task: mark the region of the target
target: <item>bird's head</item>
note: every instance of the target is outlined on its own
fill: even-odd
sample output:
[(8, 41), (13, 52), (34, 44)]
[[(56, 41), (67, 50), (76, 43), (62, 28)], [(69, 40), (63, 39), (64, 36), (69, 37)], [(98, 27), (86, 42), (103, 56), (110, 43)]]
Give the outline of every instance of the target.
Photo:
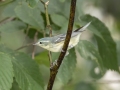
[(39, 39), (35, 44), (32, 45), (35, 45), (43, 47), (48, 46), (50, 42), (51, 42), (49, 37), (47, 37)]

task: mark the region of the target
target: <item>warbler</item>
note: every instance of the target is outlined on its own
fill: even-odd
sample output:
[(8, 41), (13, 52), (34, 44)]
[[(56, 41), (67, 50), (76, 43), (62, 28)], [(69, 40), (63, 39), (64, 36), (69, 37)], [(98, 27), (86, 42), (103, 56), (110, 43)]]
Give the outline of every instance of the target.
[[(36, 45), (48, 50), (52, 52), (61, 52), (62, 50), (63, 45), (66, 37), (66, 34), (61, 34), (51, 37), (47, 37), (39, 39), (38, 42), (37, 42), (34, 44), (32, 45)], [(88, 23), (84, 26), (77, 29), (73, 31), (72, 32), (71, 37), (68, 47), (67, 51), (68, 50), (72, 48), (78, 44), (80, 37), (83, 31), (85, 31), (85, 29), (89, 26), (91, 22)]]

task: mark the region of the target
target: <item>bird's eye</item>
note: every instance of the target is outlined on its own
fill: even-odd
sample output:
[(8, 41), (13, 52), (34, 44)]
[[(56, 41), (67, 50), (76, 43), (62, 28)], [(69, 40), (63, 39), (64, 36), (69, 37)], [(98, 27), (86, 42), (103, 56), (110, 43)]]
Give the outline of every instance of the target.
[(39, 43), (42, 44), (42, 42)]

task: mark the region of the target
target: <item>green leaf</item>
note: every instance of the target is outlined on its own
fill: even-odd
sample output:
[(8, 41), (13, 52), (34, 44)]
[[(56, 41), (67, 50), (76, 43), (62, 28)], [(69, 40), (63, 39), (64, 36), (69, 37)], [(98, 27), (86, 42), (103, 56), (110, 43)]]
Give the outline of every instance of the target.
[(19, 0), (13, 0), (12, 2), (7, 5), (3, 11), (3, 16), (6, 17), (16, 17), (15, 10), (14, 12), (15, 7), (21, 3), (21, 1)]
[(25, 90), (43, 90), (43, 81), (41, 73), (39, 72), (39, 68), (35, 61), (33, 60), (27, 55), (23, 53), (17, 53), (14, 51), (0, 44), (0, 51), (5, 52), (3, 53), (8, 53), (10, 57), (12, 57), (13, 68), (15, 77), (15, 80), (18, 84), (20, 88), (20, 89)]
[(83, 24), (85, 24), (91, 21), (92, 21), (88, 28), (92, 33), (99, 37), (103, 40), (104, 40), (104, 39), (101, 32), (99, 31), (102, 30), (97, 28), (96, 30), (96, 27), (92, 24), (95, 23), (96, 23), (94, 16), (93, 18), (89, 15), (85, 15), (81, 17), (80, 20), (82, 21), (79, 21)]
[(21, 90), (18, 85), (18, 84), (14, 78), (12, 85), (12, 88), (9, 90)]
[(63, 15), (55, 14), (51, 14), (51, 17), (50, 15), (52, 22), (53, 20), (53, 23), (61, 27), (61, 30), (60, 28), (59, 33), (66, 33), (68, 24), (68, 22), (67, 17), (66, 19)]
[(61, 27), (65, 25), (64, 24), (68, 22), (66, 18), (62, 15), (56, 14), (51, 14), (51, 18), (53, 22), (57, 25)]
[(96, 36), (96, 38), (98, 46), (99, 51), (101, 56), (104, 63), (103, 63), (106, 68), (109, 69), (119, 71), (118, 63), (117, 58), (117, 54), (116, 45), (114, 41), (113, 42), (111, 37), (109, 37), (109, 34), (108, 37), (104, 37), (106, 38), (106, 43), (102, 41), (99, 37)]
[[(37, 30), (33, 28), (30, 28), (27, 33), (27, 30), (25, 30), (25, 34), (26, 33), (28, 37), (33, 39), (35, 34)], [(43, 34), (44, 33), (38, 32), (37, 38), (43, 38), (44, 37)]]
[(71, 78), (73, 73), (76, 66), (76, 58), (75, 49), (74, 48), (70, 50), (68, 51), (70, 51), (68, 56), (65, 56), (63, 61), (58, 72), (57, 77), (59, 80), (65, 84), (68, 83)]
[(37, 4), (39, 0), (27, 0), (27, 1), (31, 7), (33, 7)]
[(85, 40), (80, 40), (80, 41), (77, 46), (76, 49), (76, 51), (77, 49), (79, 53), (84, 59), (89, 60), (95, 60), (95, 61), (100, 67), (102, 71), (105, 71), (104, 68), (102, 59), (100, 55), (95, 46), (91, 43)]
[(11, 60), (12, 59), (9, 55), (2, 52), (0, 52), (0, 90), (10, 90), (11, 86), (12, 88), (13, 76), (14, 76), (13, 73), (13, 66)]
[(29, 57), (25, 54), (21, 53), (17, 53), (16, 55), (15, 53), (15, 59), (13, 61), (13, 66), (14, 70), (15, 78), (19, 86), (22, 90), (43, 90), (43, 82), (41, 74), (39, 71), (39, 67), (38, 66), (35, 62), (36, 61), (34, 61)]
[(20, 21), (16, 21), (18, 20), (9, 22), (6, 23), (1, 25), (0, 27), (0, 31), (3, 32), (12, 32), (24, 29), (27, 27), (26, 24)]
[(35, 56), (35, 59), (38, 64), (43, 64), (47, 66), (47, 67), (51, 66), (49, 64), (48, 51), (43, 51), (45, 52), (41, 52), (39, 55)]
[(98, 49), (102, 59), (104, 66), (108, 69), (119, 71), (118, 68), (117, 53), (116, 49), (116, 45), (111, 35), (109, 30), (108, 29), (101, 21), (96, 18), (89, 15), (84, 15), (86, 16), (81, 17), (81, 20), (85, 22), (92, 21), (91, 25), (89, 26), (93, 25), (91, 26), (94, 27), (89, 29), (92, 31), (92, 29), (95, 31), (99, 32), (99, 36), (97, 33), (93, 32), (95, 35), (96, 40), (98, 45)]
[(65, 0), (65, 2), (63, 2), (59, 0), (51, 0), (49, 3), (48, 10), (49, 8), (49, 14), (57, 13), (62, 15), (66, 17), (68, 17), (69, 13), (70, 4), (70, 0)]
[(15, 12), (18, 17), (19, 18), (26, 23), (27, 23), (34, 27), (35, 28), (39, 29), (43, 29), (44, 28), (43, 19), (40, 13), (40, 10), (36, 7), (37, 8), (33, 8), (29, 7), (26, 3), (23, 3), (23, 4), (16, 7)]
[(0, 51), (8, 54), (14, 53), (14, 51), (8, 48), (3, 44), (0, 43)]
[(78, 20), (78, 18), (83, 15), (84, 15), (84, 13), (83, 9), (85, 0), (78, 0), (76, 4), (76, 10), (75, 14), (76, 12), (75, 20), (79, 21)]

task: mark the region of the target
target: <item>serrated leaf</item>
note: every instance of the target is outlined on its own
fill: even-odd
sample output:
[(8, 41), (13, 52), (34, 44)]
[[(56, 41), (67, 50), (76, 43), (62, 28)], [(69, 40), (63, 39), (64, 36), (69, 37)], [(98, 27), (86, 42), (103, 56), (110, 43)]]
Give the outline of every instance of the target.
[(15, 12), (18, 17), (19, 18), (24, 22), (29, 24), (35, 28), (39, 29), (43, 29), (44, 28), (43, 19), (41, 15), (40, 14), (40, 10), (36, 7), (37, 8), (32, 8), (27, 5), (28, 4), (24, 3), (23, 4), (16, 7)]
[(106, 68), (109, 69), (119, 71), (118, 65), (117, 56), (116, 44), (113, 42), (115, 41), (113, 41), (109, 39), (108, 40), (109, 36), (107, 37), (105, 37), (107, 41), (106, 43), (102, 41), (99, 37), (96, 36), (96, 38), (98, 46), (99, 51), (101, 56), (104, 63), (103, 63)]
[(13, 71), (13, 66), (11, 61), (11, 57), (8, 57), (10, 56), (4, 53), (0, 52), (0, 90), (10, 90), (11, 86), (12, 88), (13, 76), (14, 76)]
[(101, 34), (99, 29), (96, 29), (96, 27), (94, 27), (93, 23), (96, 23), (95, 19), (93, 17), (92, 19), (90, 15), (84, 15), (86, 16), (81, 16), (80, 20), (82, 21), (79, 21), (83, 24), (87, 23), (91, 21), (91, 23), (88, 28), (92, 33), (99, 37), (103, 40), (104, 40), (103, 36), (101, 35), (103, 34)]
[(84, 59), (89, 60), (96, 60), (94, 61), (98, 64), (102, 71), (105, 71), (104, 68), (102, 59), (99, 53), (93, 44), (85, 40), (80, 40), (76, 48), (76, 51), (77, 49), (79, 53)]
[(34, 7), (37, 3), (39, 0), (27, 0), (27, 1), (31, 7)]
[(116, 45), (111, 35), (109, 30), (108, 29), (101, 21), (96, 18), (89, 15), (86, 15), (82, 17), (81, 20), (85, 22), (87, 22), (91, 20), (92, 20), (92, 23), (91, 24), (93, 28), (90, 28), (92, 32), (92, 29), (95, 29), (93, 30), (99, 32), (101, 36), (100, 36), (93, 32), (95, 35), (95, 37), (97, 41), (99, 53), (100, 53), (104, 66), (108, 69), (119, 71), (118, 66), (117, 56)]
[(12, 57), (13, 68), (14, 70), (15, 79), (19, 86), (22, 90), (43, 90), (43, 82), (41, 73), (39, 72), (39, 68), (35, 61), (30, 58), (30, 57), (23, 53), (16, 53), (15, 51), (11, 50), (8, 48), (2, 45), (0, 45), (0, 51), (5, 52), (3, 53), (7, 53), (11, 56), (9, 57)]
[(76, 66), (76, 58), (75, 49), (74, 48), (70, 50), (68, 51), (70, 51), (68, 56), (65, 56), (63, 61), (58, 71), (57, 78), (62, 82), (65, 84), (68, 83), (71, 78), (73, 73), (74, 73), (74, 70)]
[(22, 90), (43, 90), (43, 82), (41, 74), (39, 71), (39, 68), (35, 62), (36, 61), (34, 61), (29, 57), (25, 54), (21, 53), (19, 53), (15, 55), (15, 59), (11, 62), (13, 62), (13, 66), (14, 70), (15, 78), (19, 86)]
[(6, 23), (1, 25), (0, 27), (0, 31), (3, 32), (9, 32), (7, 33), (12, 32), (19, 30), (22, 30), (26, 28), (27, 27), (26, 24), (20, 21), (16, 21), (18, 20), (9, 22)]

